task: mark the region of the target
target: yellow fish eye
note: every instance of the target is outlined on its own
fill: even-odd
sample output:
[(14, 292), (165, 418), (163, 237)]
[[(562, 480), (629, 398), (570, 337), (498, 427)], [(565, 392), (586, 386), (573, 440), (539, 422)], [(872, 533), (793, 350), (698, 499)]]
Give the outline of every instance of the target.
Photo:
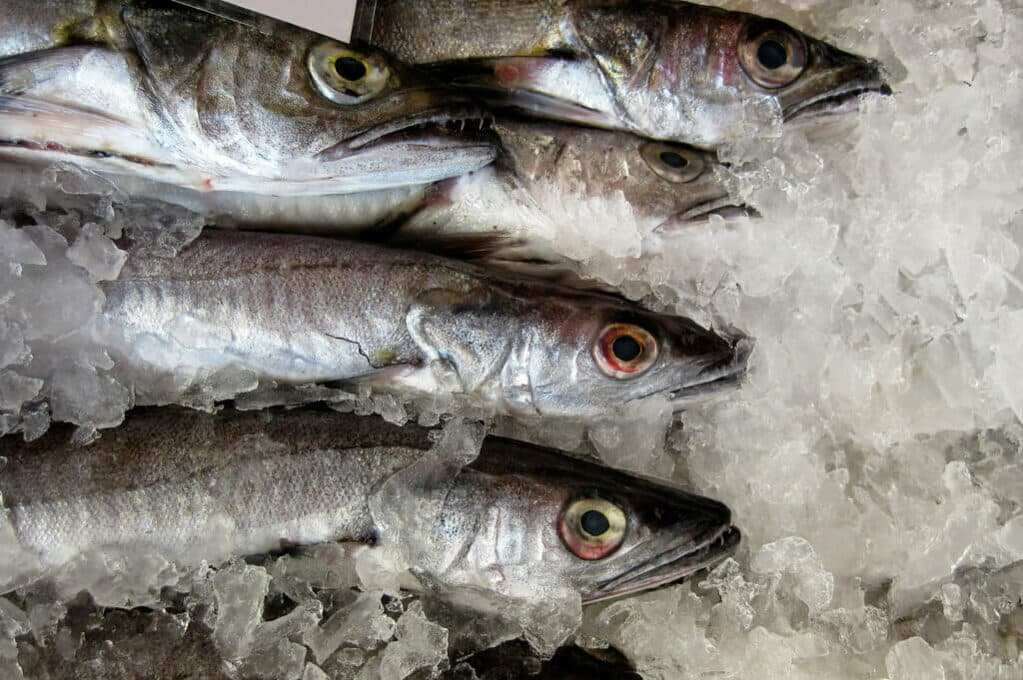
[(307, 56), (307, 66), (312, 82), (319, 93), (328, 100), (336, 104), (349, 105), (358, 104), (376, 97), (391, 84), (394, 74), (384, 58), (379, 54), (355, 50), (337, 41), (323, 41), (312, 47)]
[(619, 506), (607, 500), (595, 496), (574, 500), (567, 505), (558, 520), (558, 531), (563, 542), (572, 553), (584, 560), (595, 560), (604, 558), (612, 554), (621, 544), (625, 536), (627, 522), (625, 514)]
[(797, 32), (781, 22), (770, 20), (752, 22), (739, 40), (738, 51), (739, 61), (746, 74), (758, 85), (767, 89), (775, 89), (791, 84), (804, 72), (807, 64), (807, 49), (803, 37)]

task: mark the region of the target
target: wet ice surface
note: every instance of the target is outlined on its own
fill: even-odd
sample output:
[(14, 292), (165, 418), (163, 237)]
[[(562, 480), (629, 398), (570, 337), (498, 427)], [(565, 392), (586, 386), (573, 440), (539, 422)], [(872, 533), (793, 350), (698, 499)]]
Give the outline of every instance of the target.
[[(758, 339), (752, 374), (741, 392), (689, 410), (665, 439), (671, 415), (661, 404), (648, 404), (630, 427), (552, 428), (544, 434), (549, 441), (574, 448), (586, 440), (610, 463), (672, 477), (730, 505), (745, 538), (738, 554), (700, 581), (585, 609), (578, 637), (588, 645), (613, 644), (631, 657), (645, 677), (1022, 678), (1023, 440), (1023, 282), (1019, 253), (1023, 238), (1019, 103), (1023, 17), (1012, 3), (826, 2), (760, 3), (735, 6), (779, 17), (847, 49), (881, 58), (891, 71), (895, 98), (865, 97), (851, 125), (810, 143), (800, 132), (738, 145), (723, 154), (734, 165), (733, 190), (765, 215), (758, 223), (715, 224), (661, 243), (662, 253), (639, 261), (620, 257), (618, 240), (601, 238), (606, 227), (626, 234), (621, 207), (563, 206), (591, 230), (557, 245), (585, 261), (583, 269), (656, 306), (739, 327)], [(508, 620), (487, 623), (479, 616), (400, 593), (394, 557), (369, 550), (348, 561), (315, 553), (186, 574), (153, 565), (97, 564), (85, 572), (95, 597), (110, 604), (120, 598), (164, 609), (142, 625), (129, 625), (136, 614), (80, 608), (70, 600), (73, 581), (0, 599), (0, 668), (5, 676), (60, 677), (54, 659), (74, 659), (81, 676), (110, 677), (175, 664), (175, 656), (154, 650), (186, 649), (194, 677), (426, 677), (447, 665), (445, 651), (526, 634), (542, 649), (560, 643), (578, 613), (523, 604)], [(6, 310), (0, 330), (0, 406), (16, 405), (27, 437), (44, 430), (51, 415), (97, 428), (118, 420), (127, 398), (107, 378), (105, 356), (79, 352), (75, 330), (99, 304), (90, 282), (112, 274), (120, 262), (109, 230), (50, 222), (51, 229), (3, 230), (0, 296)], [(384, 398), (374, 406), (400, 421), (405, 410)]]

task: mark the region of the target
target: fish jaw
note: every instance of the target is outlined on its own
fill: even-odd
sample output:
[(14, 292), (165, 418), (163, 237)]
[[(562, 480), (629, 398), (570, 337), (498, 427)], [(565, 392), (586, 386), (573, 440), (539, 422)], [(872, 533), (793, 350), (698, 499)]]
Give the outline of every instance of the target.
[(668, 550), (648, 568), (603, 583), (596, 592), (583, 596), (583, 605), (591, 604), (657, 588), (682, 581), (703, 570), (709, 570), (735, 553), (741, 541), (741, 532), (735, 527), (730, 525), (723, 528), (714, 526), (696, 535), (688, 537), (688, 542), (679, 544)]
[(870, 93), (889, 95), (893, 92), (885, 81), (880, 63), (845, 52), (820, 41), (813, 41), (808, 48), (816, 68), (808, 68), (806, 74), (778, 95), (784, 122), (797, 121), (803, 122), (853, 112), (858, 108), (858, 99), (861, 94)]
[(708, 201), (676, 214), (661, 223), (653, 229), (652, 233), (663, 235), (671, 234), (692, 228), (707, 226), (713, 217), (717, 216), (726, 221), (760, 218), (760, 214), (756, 209), (744, 204), (734, 202), (727, 194), (718, 198)]
[(704, 366), (682, 386), (669, 393), (669, 399), (676, 410), (682, 410), (690, 403), (705, 399), (718, 393), (732, 390), (740, 383), (747, 373), (749, 359), (755, 348), (755, 342), (752, 338), (743, 337), (733, 341), (731, 350), (716, 361)]

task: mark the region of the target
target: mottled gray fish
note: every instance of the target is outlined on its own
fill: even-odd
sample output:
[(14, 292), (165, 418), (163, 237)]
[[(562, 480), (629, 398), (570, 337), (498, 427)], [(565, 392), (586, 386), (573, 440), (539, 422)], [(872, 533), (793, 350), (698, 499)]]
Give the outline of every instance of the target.
[(433, 0), (424, 3), (401, 0), (361, 1), (355, 36), (413, 63), (439, 62), (437, 71), (467, 87), (495, 91), (495, 101), (551, 118), (626, 130), (657, 139), (666, 139), (712, 147), (741, 134), (748, 134), (776, 119), (805, 119), (849, 109), (862, 91), (887, 91), (877, 63), (840, 50), (775, 20), (680, 1), (576, 0)]
[(467, 263), (425, 253), (317, 237), (209, 230), (172, 260), (146, 255), (131, 256), (118, 280), (101, 284), (107, 298), (103, 316), (108, 344), (141, 403), (174, 399), (153, 386), (183, 391), (212, 379), (251, 390), (255, 381), (294, 384), (337, 382), (368, 385), (407, 395), (462, 395), (497, 412), (524, 415), (601, 416), (641, 398), (664, 394), (679, 404), (735, 382), (744, 372), (751, 343), (719, 336), (685, 318), (648, 312), (618, 297), (583, 292), (494, 272)]
[(600, 238), (594, 223), (607, 230), (607, 243), (622, 239), (617, 232), (635, 237), (632, 242), (618, 246), (628, 256), (658, 251), (660, 237), (704, 224), (714, 215), (726, 218), (755, 215), (753, 211), (735, 202), (725, 184), (725, 168), (712, 153), (677, 143), (653, 141), (626, 133), (554, 123), (499, 120), (493, 125), (504, 150), (497, 162), (479, 172), (438, 183), (427, 195), (420, 208), (404, 220), (394, 236), (400, 241), (476, 238), (491, 259), (557, 261), (565, 256), (556, 244), (570, 242), (576, 233)]
[(135, 176), (197, 191), (304, 196), (357, 192), (427, 183), (482, 167), (496, 156), (495, 143), (476, 134), (457, 134), (468, 118), (481, 118), (480, 106), (378, 50), (354, 48), (281, 23), (269, 33), (177, 4), (139, 1), (11, 0), (5, 4), (0, 70), (0, 151), (5, 156), (45, 163), (63, 161), (104, 173)]
[[(590, 602), (660, 586), (715, 564), (733, 551), (739, 540), (725, 505), (663, 485), (511, 440), (485, 439), (480, 456), (459, 472), (459, 463), (449, 469), (427, 430), (414, 426), (400, 428), (376, 419), (322, 411), (193, 413), (168, 408), (133, 414), (126, 423), (83, 449), (67, 443), (67, 432), (57, 428), (30, 444), (13, 437), (0, 438), (0, 490), (18, 541), (46, 567), (59, 566), (86, 550), (152, 551), (184, 564), (274, 550), (287, 546), (334, 541), (368, 542), (395, 546), (413, 559), (412, 569), (453, 585), (489, 586), (500, 592), (542, 594), (568, 588)], [(470, 427), (466, 436), (442, 436), (451, 447), (477, 445), (480, 431)], [(471, 460), (476, 451), (454, 452)]]

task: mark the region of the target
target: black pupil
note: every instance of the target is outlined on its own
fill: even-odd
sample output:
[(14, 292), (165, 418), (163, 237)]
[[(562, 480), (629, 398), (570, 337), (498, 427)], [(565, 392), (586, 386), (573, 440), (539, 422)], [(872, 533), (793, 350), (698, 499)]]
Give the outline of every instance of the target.
[(760, 63), (767, 69), (776, 69), (782, 66), (787, 62), (788, 56), (786, 48), (781, 44), (774, 40), (765, 40), (758, 48), (757, 53), (757, 57)]
[(688, 161), (682, 156), (675, 152), (665, 151), (660, 153), (660, 160), (670, 167), (677, 168), (683, 168), (688, 165)]
[(612, 351), (617, 359), (624, 361), (631, 361), (635, 359), (640, 355), (642, 348), (640, 344), (634, 337), (627, 335), (622, 335), (614, 340), (612, 344)]
[(592, 536), (599, 536), (606, 532), (609, 528), (610, 524), (606, 516), (601, 512), (594, 510), (588, 510), (581, 516), (580, 523), (583, 531)]
[(341, 78), (351, 81), (356, 81), (364, 77), (367, 72), (366, 66), (360, 60), (350, 57), (342, 57), (334, 61), (334, 69)]

